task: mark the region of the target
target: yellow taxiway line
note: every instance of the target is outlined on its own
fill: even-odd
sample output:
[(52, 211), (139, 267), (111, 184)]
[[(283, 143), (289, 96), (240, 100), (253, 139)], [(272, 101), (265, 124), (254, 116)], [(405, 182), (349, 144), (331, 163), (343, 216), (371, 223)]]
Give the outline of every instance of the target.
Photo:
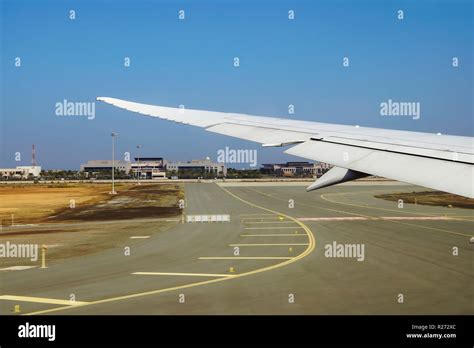
[(426, 226), (415, 224), (403, 222), (395, 220), (385, 220), (383, 221), (388, 221), (394, 223), (396, 223), (409, 226), (420, 228), (437, 231), (450, 234), (468, 237), (472, 237), (474, 236), (470, 235), (454, 231), (453, 231), (442, 229)]
[[(362, 193), (362, 191), (355, 191), (357, 192), (337, 193), (329, 193), (320, 195), (321, 199), (332, 203), (368, 209), (372, 209), (388, 211), (399, 212), (398, 210), (369, 206), (358, 204), (342, 202), (329, 199), (325, 196), (352, 194)], [(473, 236), (466, 234), (455, 231), (452, 231), (441, 229), (425, 226), (398, 221), (392, 220), (382, 220), (384, 221), (388, 221), (392, 223), (396, 223), (414, 227), (417, 227), (425, 229), (456, 235), (464, 236), (469, 237)], [(334, 211), (350, 215), (360, 216), (365, 217), (371, 220), (379, 220), (378, 217), (354, 213), (333, 209), (328, 208), (324, 208), (309, 204), (299, 203), (299, 205), (318, 208), (330, 211)], [(251, 190), (262, 195), (267, 196), (274, 199), (286, 201), (286, 199), (269, 195), (263, 192), (250, 188), (248, 189)], [(437, 216), (434, 214), (415, 212), (404, 211), (404, 213), (414, 215), (429, 215)], [(376, 193), (373, 191), (364, 191), (367, 193)], [(462, 218), (457, 220), (463, 220)], [(466, 221), (472, 221), (471, 219)]]
[(49, 298), (31, 297), (25, 296), (3, 295), (1, 297), (0, 295), (0, 300), (16, 301), (23, 302), (27, 302), (42, 303), (62, 305), (73, 306), (77, 306), (81, 305), (88, 304), (88, 302), (80, 301), (75, 301), (55, 299)]
[[(407, 223), (392, 219), (385, 219), (382, 221), (388, 221), (392, 223), (402, 224), (403, 225), (421, 228), (450, 234), (464, 236), (469, 237), (473, 237), (470, 235), (458, 232), (426, 226), (415, 224)], [(399, 212), (392, 209), (381, 208), (377, 207), (369, 207), (357, 204), (351, 203), (342, 202), (331, 200), (323, 196), (326, 195), (344, 195), (341, 193), (333, 193), (331, 194), (321, 194), (320, 197), (325, 200), (329, 202), (344, 205), (373, 209), (389, 211), (394, 211)], [(426, 213), (421, 213), (404, 211), (404, 213), (415, 215), (437, 216), (432, 214)], [(358, 192), (348, 192), (347, 194), (354, 194)], [(459, 220), (464, 220), (462, 219), (456, 219)]]
[[(74, 307), (88, 306), (124, 300), (173, 291), (211, 284), (226, 281), (273, 270), (298, 261), (307, 256), (314, 251), (316, 244), (314, 236), (309, 228), (305, 224), (290, 216), (258, 205), (245, 200), (219, 185), (217, 186), (236, 199), (252, 207), (266, 211), (270, 213), (282, 216), (293, 221), (303, 228), (308, 238), (309, 243), (306, 249), (295, 257), (289, 258), (282, 262), (254, 270), (238, 274), (232, 277), (223, 277), (197, 282), (177, 286), (173, 287), (148, 291), (109, 298), (93, 301), (76, 306)], [(71, 306), (62, 307), (43, 310), (24, 314), (27, 315), (38, 315), (70, 309)]]
[[(400, 210), (391, 209), (372, 206), (338, 201), (327, 198), (327, 196), (342, 196), (363, 193), (368, 193), (375, 194), (378, 192), (386, 192), (386, 190), (373, 190), (371, 191), (361, 191), (349, 192), (331, 193), (321, 194), (320, 197), (324, 200), (333, 203), (344, 205), (364, 208), (371, 209), (386, 211), (395, 212), (399, 213)], [(404, 213), (414, 215), (421, 215), (435, 216), (439, 215), (436, 213), (412, 212), (404, 210)], [(462, 218), (463, 216), (459, 216), (460, 218), (459, 220), (466, 220)], [(456, 215), (452, 215), (452, 217), (457, 217)], [(471, 219), (466, 221), (472, 221)]]
[[(365, 217), (369, 219), (374, 219), (374, 217), (372, 216), (344, 211), (339, 210), (335, 209), (327, 208), (299, 202), (298, 205), (306, 206), (320, 209), (330, 211), (342, 213), (347, 215), (360, 216)], [(253, 191), (261, 195), (262, 195), (275, 199), (282, 201), (286, 201), (286, 199), (281, 198), (270, 195), (255, 189), (249, 188), (249, 190)], [(279, 214), (282, 215), (284, 214)]]

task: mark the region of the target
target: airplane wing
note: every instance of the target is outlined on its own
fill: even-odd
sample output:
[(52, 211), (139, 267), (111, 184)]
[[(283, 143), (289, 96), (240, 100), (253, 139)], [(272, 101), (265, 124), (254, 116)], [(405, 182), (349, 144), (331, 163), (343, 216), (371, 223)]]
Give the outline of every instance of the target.
[(260, 143), (264, 146), (290, 146), (284, 153), (331, 164), (335, 166), (309, 187), (308, 191), (369, 175), (375, 175), (468, 197), (474, 199), (474, 138), (467, 137), (382, 129), (321, 123), (306, 121), (240, 114), (167, 107), (143, 104), (107, 97), (98, 97), (97, 100), (140, 114), (203, 128), (208, 131)]

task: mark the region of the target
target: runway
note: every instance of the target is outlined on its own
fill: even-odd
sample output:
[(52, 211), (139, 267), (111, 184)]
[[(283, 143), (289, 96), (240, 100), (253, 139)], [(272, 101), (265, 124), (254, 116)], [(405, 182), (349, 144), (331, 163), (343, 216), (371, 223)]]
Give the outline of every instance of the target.
[[(474, 228), (474, 214), (471, 210), (406, 204), (400, 209), (396, 203), (372, 197), (375, 193), (406, 192), (421, 189), (413, 186), (387, 185), (344, 185), (307, 193), (303, 186), (263, 185), (199, 183), (187, 183), (185, 187), (185, 214), (230, 214), (230, 222), (206, 223), (181, 223), (181, 219), (166, 222), (172, 226), (163, 230), (156, 227), (159, 221), (150, 220), (126, 224), (130, 238), (116, 247), (81, 257), (73, 257), (51, 263), (46, 269), (34, 268), (17, 271), (0, 271), (0, 311), (2, 315), (81, 314), (472, 314), (474, 285), (473, 254), (474, 244), (470, 243)], [(364, 246), (364, 259), (360, 261), (353, 257), (327, 257), (326, 249), (332, 243)], [(21, 309), (15, 313), (15, 305)]]

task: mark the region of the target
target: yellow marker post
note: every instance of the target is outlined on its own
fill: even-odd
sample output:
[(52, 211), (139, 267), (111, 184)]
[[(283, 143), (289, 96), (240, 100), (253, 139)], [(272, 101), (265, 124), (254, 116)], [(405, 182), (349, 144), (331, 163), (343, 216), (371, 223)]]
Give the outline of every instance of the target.
[(292, 252), (293, 251), (292, 247), (289, 247), (289, 252)]
[(229, 273), (234, 273), (234, 267), (229, 267)]
[(14, 313), (20, 313), (20, 306), (21, 305), (18, 304), (14, 305)]
[(298, 234), (298, 232), (299, 231), (295, 230), (295, 234)]
[(285, 219), (284, 218), (283, 216), (279, 216), (279, 220), (281, 221)]
[(46, 253), (47, 247), (44, 243), (41, 248), (42, 254), (42, 263), (41, 268), (46, 268)]

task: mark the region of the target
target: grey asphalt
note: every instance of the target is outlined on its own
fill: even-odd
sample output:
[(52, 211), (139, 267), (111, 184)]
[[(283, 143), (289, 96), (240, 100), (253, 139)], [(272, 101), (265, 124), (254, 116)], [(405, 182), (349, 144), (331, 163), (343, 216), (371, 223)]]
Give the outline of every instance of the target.
[[(320, 191), (307, 193), (302, 186), (244, 186), (221, 187), (212, 183), (185, 184), (186, 214), (231, 214), (231, 223), (178, 223), (168, 230), (157, 232), (153, 220), (131, 225), (138, 235), (150, 235), (149, 239), (132, 239), (121, 247), (89, 255), (54, 262), (46, 269), (0, 272), (0, 295), (25, 296), (37, 298), (68, 300), (73, 293), (77, 301), (89, 302), (82, 306), (74, 306), (0, 299), (0, 315), (11, 314), (14, 304), (21, 304), (21, 314), (303, 314), (474, 314), (474, 292), (473, 245), (468, 242), (474, 228), (474, 213), (470, 210), (405, 204), (401, 210), (396, 203), (374, 198), (373, 193), (421, 190), (411, 186), (364, 185), (331, 187)], [(234, 257), (234, 244), (281, 244), (308, 243), (309, 239), (293, 220), (286, 218), (280, 221), (278, 216), (237, 199), (301, 219), (314, 235), (316, 246), (312, 252), (292, 263), (268, 270), (263, 268), (286, 261), (286, 259), (199, 259), (203, 257)], [(261, 246), (239, 246), (240, 257), (297, 257), (307, 249), (307, 245), (265, 245)], [(360, 262), (353, 258), (325, 258), (325, 245), (333, 243), (364, 244), (366, 258)], [(236, 275), (256, 270), (253, 274), (237, 277), (173, 275), (135, 275), (134, 272), (156, 272)], [(394, 217), (448, 216), (460, 220), (387, 220), (383, 218)], [(361, 219), (304, 221), (310, 218), (337, 218), (359, 218)], [(287, 236), (241, 236), (245, 234), (291, 234)], [(131, 250), (129, 257), (123, 254), (127, 245)], [(294, 209), (288, 206), (288, 199), (294, 199)], [(453, 246), (459, 249), (459, 255), (453, 256)], [(399, 294), (403, 294), (403, 303), (399, 302)]]

